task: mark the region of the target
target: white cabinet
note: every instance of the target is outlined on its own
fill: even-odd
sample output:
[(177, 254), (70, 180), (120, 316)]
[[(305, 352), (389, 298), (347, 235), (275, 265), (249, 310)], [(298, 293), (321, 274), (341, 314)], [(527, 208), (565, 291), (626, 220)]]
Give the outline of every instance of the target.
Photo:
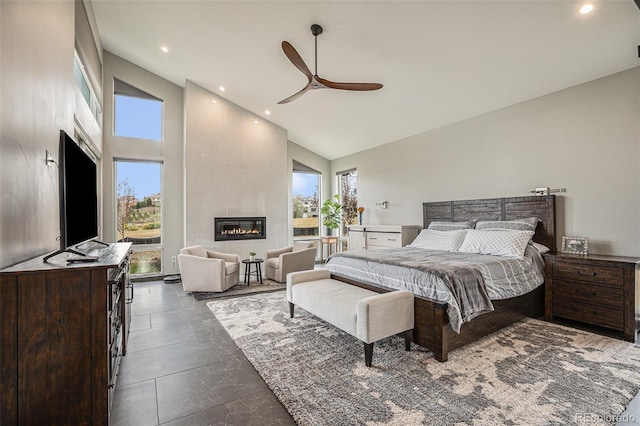
[(416, 237), (420, 231), (420, 227), (416, 225), (351, 225), (348, 227), (349, 241), (349, 250), (372, 249), (379, 249), (392, 247), (402, 247), (411, 243)]

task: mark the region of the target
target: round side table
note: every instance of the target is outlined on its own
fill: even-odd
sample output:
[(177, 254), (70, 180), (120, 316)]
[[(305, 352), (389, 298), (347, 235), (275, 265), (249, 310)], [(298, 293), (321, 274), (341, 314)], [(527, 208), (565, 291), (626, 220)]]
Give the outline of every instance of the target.
[[(244, 283), (250, 286), (250, 279), (251, 275), (256, 275), (256, 280), (263, 284), (261, 265), (265, 260), (257, 258), (253, 260), (249, 259), (245, 259), (241, 261), (245, 266)], [(252, 265), (255, 265), (255, 271), (251, 272)]]

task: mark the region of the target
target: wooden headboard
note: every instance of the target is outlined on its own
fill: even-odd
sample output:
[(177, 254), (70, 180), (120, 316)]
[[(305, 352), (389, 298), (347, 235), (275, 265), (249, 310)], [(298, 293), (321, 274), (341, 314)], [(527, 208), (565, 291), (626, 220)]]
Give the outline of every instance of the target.
[(552, 253), (556, 253), (555, 216), (555, 195), (548, 195), (544, 196), (533, 196), (468, 200), (429, 202), (423, 203), (423, 225), (425, 230), (432, 221), (498, 220), (511, 220), (520, 218), (537, 217), (542, 220), (537, 227), (533, 240), (550, 248)]

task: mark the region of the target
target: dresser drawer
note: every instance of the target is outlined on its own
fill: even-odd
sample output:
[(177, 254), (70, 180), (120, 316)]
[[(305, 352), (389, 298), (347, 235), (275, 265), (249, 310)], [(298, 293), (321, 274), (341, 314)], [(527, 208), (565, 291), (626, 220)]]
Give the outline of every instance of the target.
[(568, 262), (553, 262), (553, 275), (554, 279), (560, 279), (575, 280), (615, 286), (619, 287), (623, 287), (623, 269), (609, 266), (601, 266), (592, 264)]
[(591, 284), (572, 281), (554, 280), (553, 290), (554, 304), (556, 298), (567, 298), (598, 305), (604, 305), (621, 309), (624, 307), (624, 295), (623, 288), (619, 287), (610, 287)]
[(579, 321), (586, 323), (618, 330), (623, 330), (624, 326), (624, 311), (613, 307), (601, 306), (558, 297), (554, 297), (553, 310), (553, 315), (564, 318)]
[(367, 232), (366, 238), (366, 242), (368, 249), (370, 246), (393, 247), (402, 247), (402, 237), (400, 233), (369, 232)]

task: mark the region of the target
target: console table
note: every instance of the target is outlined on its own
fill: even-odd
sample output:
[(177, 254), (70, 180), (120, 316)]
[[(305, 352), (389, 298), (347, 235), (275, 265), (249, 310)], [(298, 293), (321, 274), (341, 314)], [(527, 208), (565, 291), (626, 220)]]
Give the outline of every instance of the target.
[(0, 417), (2, 425), (35, 424), (79, 424), (108, 425), (120, 361), (124, 352), (129, 330), (130, 308), (133, 292), (129, 277), (130, 243), (116, 243), (104, 248), (93, 250), (87, 254), (98, 258), (96, 262), (67, 264), (67, 257), (78, 257), (65, 252), (44, 263), (41, 256), (0, 271)]
[(403, 247), (411, 243), (417, 236), (420, 231), (420, 227), (416, 225), (348, 225), (349, 243), (349, 250), (373, 249), (372, 250), (391, 247)]

